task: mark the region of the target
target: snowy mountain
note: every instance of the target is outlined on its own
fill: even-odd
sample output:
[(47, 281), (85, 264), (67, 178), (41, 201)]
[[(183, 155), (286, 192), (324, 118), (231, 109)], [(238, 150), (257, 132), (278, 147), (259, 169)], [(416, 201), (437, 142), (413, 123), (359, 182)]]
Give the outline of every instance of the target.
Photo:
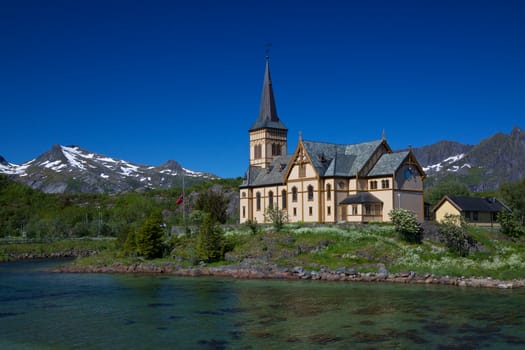
[(416, 157), (428, 176), (427, 185), (431, 185), (440, 178), (447, 177), (452, 177), (466, 184), (472, 192), (496, 190), (502, 182), (515, 182), (525, 177), (525, 132), (516, 126), (509, 134), (498, 133), (481, 141), (476, 145), (464, 145), (451, 141), (442, 141), (435, 144), (418, 148), (413, 150)]
[(141, 165), (126, 161), (109, 157), (85, 150), (77, 146), (68, 146), (54, 145), (51, 149), (34, 159), (19, 165), (7, 162), (4, 158), (0, 156), (0, 172), (32, 187), (48, 193), (80, 192), (95, 193), (116, 193), (126, 191), (160, 188), (168, 188), (174, 186), (181, 186), (183, 173), (187, 184), (219, 177), (209, 173), (199, 172), (186, 169), (176, 162), (171, 160), (159, 166), (153, 166)]

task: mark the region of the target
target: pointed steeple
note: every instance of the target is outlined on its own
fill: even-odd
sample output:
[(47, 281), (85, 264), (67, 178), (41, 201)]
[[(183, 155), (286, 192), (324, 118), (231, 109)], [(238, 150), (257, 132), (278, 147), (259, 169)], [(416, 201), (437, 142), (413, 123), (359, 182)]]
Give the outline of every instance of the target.
[(264, 79), (262, 91), (260, 107), (258, 119), (256, 121), (249, 130), (251, 132), (259, 129), (268, 128), (276, 129), (287, 130), (287, 129), (277, 116), (276, 106), (273, 91), (270, 72), (269, 61), (269, 56), (266, 56), (266, 66)]

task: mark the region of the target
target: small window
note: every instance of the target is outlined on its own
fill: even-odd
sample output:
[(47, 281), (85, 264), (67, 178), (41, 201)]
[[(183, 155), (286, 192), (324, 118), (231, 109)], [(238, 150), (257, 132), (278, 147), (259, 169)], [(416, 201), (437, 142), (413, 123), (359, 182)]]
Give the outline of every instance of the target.
[(313, 214), (313, 208), (311, 207), (309, 207), (309, 216), (312, 216)]
[(352, 205), (352, 215), (358, 215), (358, 206), (356, 205)]
[(308, 186), (308, 201), (313, 201), (314, 197), (314, 191), (313, 186), (309, 185), (311, 186)]
[(370, 181), (370, 189), (372, 190), (377, 189), (377, 186), (378, 184), (376, 180), (372, 180), (374, 181)]
[(282, 209), (286, 209), (287, 207), (287, 194), (286, 190), (282, 190), (282, 206), (281, 204)]
[(254, 148), (254, 158), (257, 159), (258, 159), (262, 158), (262, 146), (260, 145), (255, 145)]
[(299, 167), (299, 177), (301, 178), (306, 177), (306, 165), (304, 164), (300, 164)]
[(245, 198), (246, 198), (246, 192), (243, 191), (242, 193), (242, 197)]
[(479, 215), (478, 211), (474, 211), (473, 214), (473, 221), (478, 221), (479, 219)]
[(329, 205), (327, 208), (327, 215), (330, 216), (331, 216), (331, 208)]
[(464, 215), (466, 219), (470, 220), (471, 218), (471, 212), (469, 211), (465, 211)]
[(339, 189), (345, 189), (345, 183), (344, 181), (340, 181), (338, 184)]
[(273, 209), (273, 200), (274, 198), (272, 190), (271, 192), (270, 190), (268, 194), (268, 199), (269, 201), (268, 205), (270, 209)]
[(293, 215), (294, 217), (297, 216), (297, 208), (293, 208)]
[(246, 216), (246, 208), (244, 205), (242, 208), (242, 217), (245, 218)]
[(272, 143), (272, 154), (273, 156), (277, 156), (281, 155), (281, 145), (276, 143)]
[(297, 189), (298, 188), (294, 187), (292, 189), (292, 202), (297, 202)]
[(387, 189), (390, 188), (389, 180), (387, 179), (385, 179), (381, 181), (382, 187), (383, 189)]
[(331, 199), (331, 186), (332, 185), (328, 184), (326, 186), (326, 197), (327, 201), (330, 201)]
[(262, 193), (258, 192), (256, 194), (256, 210), (259, 211), (261, 210), (261, 194)]

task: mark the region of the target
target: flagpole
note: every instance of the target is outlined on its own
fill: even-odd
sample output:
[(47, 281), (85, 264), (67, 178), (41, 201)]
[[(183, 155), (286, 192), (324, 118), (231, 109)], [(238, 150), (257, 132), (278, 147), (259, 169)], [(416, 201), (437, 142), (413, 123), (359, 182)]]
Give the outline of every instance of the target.
[(183, 208), (183, 222), (185, 230), (186, 232), (187, 230), (186, 220), (185, 205), (186, 200), (185, 195), (185, 172), (183, 167), (182, 172), (182, 190), (183, 202), (182, 200)]

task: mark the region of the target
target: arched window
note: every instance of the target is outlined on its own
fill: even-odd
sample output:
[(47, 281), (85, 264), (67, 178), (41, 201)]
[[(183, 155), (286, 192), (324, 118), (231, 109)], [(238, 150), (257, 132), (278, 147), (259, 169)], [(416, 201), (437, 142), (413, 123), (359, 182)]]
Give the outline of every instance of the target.
[(261, 194), (262, 193), (258, 192), (256, 194), (256, 210), (259, 211), (261, 210)]
[(273, 191), (269, 191), (268, 194), (268, 198), (269, 202), (268, 206), (271, 210), (273, 207)]
[(314, 195), (314, 191), (313, 186), (309, 185), (308, 188), (308, 201), (313, 201)]
[(262, 158), (262, 146), (260, 145), (255, 145), (254, 148), (254, 158), (257, 159), (258, 159)]
[(292, 202), (297, 202), (297, 188), (294, 186), (292, 189)]
[(282, 209), (286, 209), (287, 207), (287, 194), (286, 190), (283, 189), (282, 192), (281, 197), (282, 195), (282, 206), (281, 204)]
[(331, 199), (331, 184), (326, 184), (326, 197), (327, 201), (330, 201)]

